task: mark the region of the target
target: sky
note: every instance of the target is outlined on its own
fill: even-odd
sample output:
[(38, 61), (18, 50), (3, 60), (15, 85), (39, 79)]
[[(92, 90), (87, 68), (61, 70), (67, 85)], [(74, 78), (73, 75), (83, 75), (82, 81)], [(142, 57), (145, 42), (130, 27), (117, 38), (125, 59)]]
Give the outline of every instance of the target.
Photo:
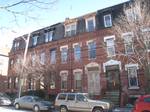
[[(22, 35), (26, 34), (44, 27), (49, 26), (55, 24), (59, 22), (63, 22), (65, 19), (66, 18), (73, 18), (77, 17), (93, 12), (97, 11), (97, 10), (112, 6), (130, 0), (56, 0), (56, 2), (52, 3), (53, 4), (47, 6), (48, 9), (43, 9), (39, 8), (29, 5), (21, 5), (11, 8), (11, 10), (15, 11), (19, 12), (17, 11), (23, 12), (23, 15), (19, 15), (15, 17), (14, 16), (13, 14), (0, 8), (0, 48), (6, 47), (7, 46), (11, 48), (13, 40), (13, 39)], [(10, 0), (12, 1), (4, 0), (0, 0), (0, 7), (3, 6), (13, 3), (20, 0)], [(44, 2), (47, 1), (51, 1), (49, 0), (44, 0)], [(31, 19), (31, 17), (33, 18), (34, 16), (34, 19)]]

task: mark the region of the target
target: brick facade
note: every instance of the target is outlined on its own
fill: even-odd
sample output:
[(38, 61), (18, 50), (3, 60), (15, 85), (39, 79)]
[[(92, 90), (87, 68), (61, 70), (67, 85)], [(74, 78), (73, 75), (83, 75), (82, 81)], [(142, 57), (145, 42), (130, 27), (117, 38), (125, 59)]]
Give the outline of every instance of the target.
[[(125, 65), (129, 63), (127, 63), (127, 58), (121, 56), (117, 56), (117, 55), (110, 58), (107, 54), (106, 47), (104, 40), (105, 37), (114, 35), (114, 34), (111, 27), (107, 28), (104, 28), (98, 24), (102, 23), (102, 18), (100, 17), (96, 19), (97, 26), (94, 31), (90, 32), (87, 32), (82, 28), (83, 32), (77, 31), (79, 32), (75, 35), (70, 37), (65, 37), (64, 35), (64, 29), (60, 30), (60, 35), (58, 34), (59, 30), (57, 30), (58, 32), (54, 34), (56, 36), (56, 40), (46, 43), (42, 43), (42, 36), (46, 28), (41, 29), (34, 32), (33, 33), (33, 34), (38, 32), (38, 35), (39, 33), (41, 39), (38, 41), (41, 41), (37, 46), (32, 46), (32, 42), (30, 40), (30, 44), (28, 50), (28, 54), (31, 54), (31, 52), (36, 51), (44, 51), (46, 55), (46, 62), (50, 62), (50, 50), (55, 48), (56, 50), (56, 62), (55, 67), (56, 71), (55, 78), (55, 89), (50, 89), (49, 87), (48, 94), (51, 95), (55, 95), (60, 92), (90, 92), (92, 93), (94, 98), (103, 98), (108, 91), (107, 75), (108, 71), (112, 71), (114, 71), (109, 73), (116, 73), (116, 69), (118, 72), (118, 82), (114, 82), (114, 87), (116, 83), (117, 84), (118, 84), (117, 91), (119, 91), (119, 101), (120, 105), (125, 105), (127, 97), (128, 97), (130, 101), (130, 97), (136, 97), (142, 94), (144, 94), (144, 85), (145, 87), (144, 74), (141, 68), (140, 67), (137, 71), (138, 81), (138, 88), (129, 88), (129, 83), (127, 70), (125, 69)], [(121, 5), (118, 6), (113, 6), (113, 8), (108, 9), (100, 11), (97, 11), (101, 13), (97, 13), (99, 14), (93, 13), (85, 16), (81, 19), (95, 16), (101, 16), (106, 14), (115, 12), (123, 6)], [(87, 45), (89, 41), (93, 41), (96, 42), (96, 57), (93, 59), (89, 59), (88, 52), (88, 45)], [(81, 76), (82, 82), (81, 80), (82, 89), (78, 90), (79, 89), (75, 89), (74, 81), (75, 77), (74, 72), (76, 71), (81, 71)], [(22, 46), (23, 44), (19, 45), (23, 47), (18, 48), (17, 50), (12, 47), (12, 49), (9, 55), (10, 61), (12, 60), (10, 59), (16, 60), (18, 54), (20, 54), (24, 52), (24, 47)], [(74, 51), (73, 46), (76, 42), (81, 44), (81, 58), (79, 61), (75, 61), (74, 56)], [(61, 53), (60, 49), (62, 46), (66, 46), (67, 44), (68, 48), (67, 61), (66, 63), (61, 63)], [(61, 74), (59, 74), (63, 71), (67, 71), (68, 75), (67, 76), (67, 89), (61, 89)], [(94, 89), (88, 86), (92, 86), (88, 83), (91, 79), (87, 79), (92, 76), (89, 75), (92, 74), (99, 74), (94, 76), (99, 78), (99, 80), (95, 79), (93, 79), (97, 81), (94, 87)], [(13, 65), (10, 64), (8, 73), (9, 77), (16, 77), (16, 75), (14, 71), (13, 70)], [(123, 44), (115, 43), (115, 51), (117, 52), (118, 50), (125, 51), (124, 48), (125, 49)], [(17, 92), (17, 88), (10, 87), (7, 92)], [(65, 20), (64, 25), (74, 21), (77, 21), (78, 17), (74, 20)], [(60, 25), (62, 29), (61, 23), (56, 25), (57, 27), (53, 29), (59, 29), (58, 26)], [(21, 37), (14, 39), (14, 42), (19, 39), (21, 39)], [(85, 25), (86, 24), (81, 24), (81, 20), (78, 24), (80, 23), (81, 26)], [(116, 16), (116, 14), (114, 14), (114, 19)], [(26, 89), (28, 89), (28, 86), (26, 86)], [(114, 64), (115, 66), (117, 68), (114, 68)], [(89, 91), (90, 89), (94, 91)], [(112, 79), (112, 83), (113, 85), (113, 81)], [(63, 32), (63, 33), (61, 33), (62, 30)], [(58, 37), (56, 35), (59, 35)], [(99, 86), (96, 85), (98, 84)]]

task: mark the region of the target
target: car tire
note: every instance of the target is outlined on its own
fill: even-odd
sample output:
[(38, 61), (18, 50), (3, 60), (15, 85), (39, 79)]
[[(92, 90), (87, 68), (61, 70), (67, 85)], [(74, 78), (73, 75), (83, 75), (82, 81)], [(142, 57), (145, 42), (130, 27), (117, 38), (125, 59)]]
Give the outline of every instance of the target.
[(33, 107), (33, 111), (36, 112), (40, 112), (40, 109), (38, 105), (36, 105)]
[(60, 108), (60, 112), (68, 112), (68, 110), (66, 106), (61, 106)]
[(15, 109), (19, 109), (20, 107), (20, 106), (17, 102), (15, 105)]
[(103, 112), (105, 111), (101, 108), (94, 108), (92, 112)]

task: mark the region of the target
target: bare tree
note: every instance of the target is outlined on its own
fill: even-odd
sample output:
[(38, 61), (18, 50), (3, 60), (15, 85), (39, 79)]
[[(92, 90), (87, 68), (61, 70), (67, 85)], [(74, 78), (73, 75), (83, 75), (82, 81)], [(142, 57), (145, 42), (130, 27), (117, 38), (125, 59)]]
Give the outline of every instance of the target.
[(149, 13), (150, 7), (150, 1), (148, 0), (135, 0), (129, 4), (125, 6), (124, 7), (123, 14), (122, 14), (115, 20), (113, 30), (119, 38), (117, 40), (118, 45), (122, 45), (123, 42), (125, 46), (125, 53), (123, 49), (118, 50), (117, 56), (120, 58), (125, 59), (128, 61), (128, 63), (138, 63), (141, 69), (142, 68), (144, 71), (145, 77), (147, 84), (146, 90), (148, 92), (150, 92), (150, 88), (147, 88), (148, 86), (147, 85), (150, 85), (150, 52), (149, 54), (150, 48), (150, 11)]
[[(2, 0), (4, 1), (0, 2), (0, 9), (2, 16), (1, 14), (1, 18), (6, 17), (6, 16), (10, 18), (8, 22), (7, 20), (7, 23), (15, 23), (15, 25), (20, 25), (20, 21), (24, 21), (25, 22), (29, 21), (34, 20), (34, 21), (40, 19), (41, 12), (44, 11), (45, 11), (46, 14), (49, 10), (50, 8), (51, 10), (53, 5), (54, 7), (54, 3), (55, 4), (57, 0), (12, 0), (8, 1), (6, 0)], [(0, 28), (10, 29), (9, 28), (9, 26), (2, 26), (1, 24)], [(42, 14), (44, 17), (43, 13)], [(5, 17), (4, 15), (5, 13)]]
[[(55, 88), (55, 81), (57, 77), (56, 75), (57, 75), (56, 69), (55, 66), (52, 65), (48, 62), (46, 62), (43, 60), (41, 58), (38, 54), (34, 54), (34, 56), (32, 55), (28, 55), (26, 61), (24, 65), (22, 62), (23, 59), (22, 56), (18, 56), (18, 58), (20, 61), (20, 63), (16, 63), (14, 69), (17, 75), (18, 73), (18, 76), (21, 76), (24, 80), (23, 85), (26, 86), (25, 84), (25, 80), (26, 78), (26, 82), (31, 83), (30, 81), (33, 80), (34, 82), (38, 82), (39, 86), (42, 87), (45, 92), (46, 96), (48, 95), (47, 92), (50, 87), (51, 89)], [(23, 70), (22, 72), (22, 68), (23, 66)], [(38, 84), (34, 85), (37, 86), (37, 85)]]

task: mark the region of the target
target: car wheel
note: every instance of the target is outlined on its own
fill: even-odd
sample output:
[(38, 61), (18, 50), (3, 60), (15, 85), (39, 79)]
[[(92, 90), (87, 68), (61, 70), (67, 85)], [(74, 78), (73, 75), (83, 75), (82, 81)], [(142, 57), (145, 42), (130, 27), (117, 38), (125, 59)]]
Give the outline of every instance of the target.
[(33, 107), (33, 111), (36, 112), (40, 112), (40, 109), (38, 105), (36, 105)]
[(101, 108), (93, 108), (95, 109), (91, 112), (103, 112), (105, 111)]
[(68, 111), (67, 107), (63, 106), (60, 107), (60, 112), (68, 112)]
[(15, 105), (15, 109), (19, 109), (20, 107), (20, 106), (17, 102)]

